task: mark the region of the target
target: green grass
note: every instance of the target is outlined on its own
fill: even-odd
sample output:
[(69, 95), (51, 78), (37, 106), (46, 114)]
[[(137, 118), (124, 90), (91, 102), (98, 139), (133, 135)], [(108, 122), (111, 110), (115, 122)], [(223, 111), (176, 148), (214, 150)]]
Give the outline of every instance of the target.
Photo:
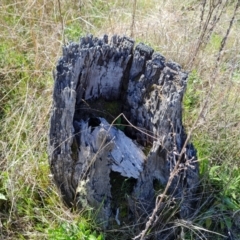
[(54, 227), (56, 228), (50, 228), (48, 231), (48, 239), (51, 240), (99, 240), (104, 240), (104, 236), (103, 235), (98, 233), (94, 230), (91, 230), (91, 226), (89, 226), (89, 223), (81, 221), (80, 221), (76, 223), (72, 223), (64, 222), (59, 226)]
[[(239, 66), (240, 60), (238, 35), (240, 26), (238, 19), (234, 22), (219, 64), (218, 71), (213, 77), (214, 68), (222, 39), (225, 35), (236, 1), (231, 1), (226, 7), (220, 20), (215, 26), (209, 39), (205, 39), (207, 44), (199, 49), (194, 62), (190, 65), (200, 32), (199, 28), (201, 11), (199, 1), (190, 0), (176, 1), (138, 0), (133, 28), (131, 30), (133, 6), (130, 1), (113, 0), (109, 1), (99, 0), (95, 1), (89, 0), (68, 2), (61, 1), (61, 14), (60, 14), (57, 0), (45, 1), (24, 1), (2, 0), (0, 6), (0, 158), (0, 239), (103, 239), (114, 235), (114, 239), (122, 239), (121, 229), (117, 232), (101, 233), (90, 210), (72, 212), (64, 206), (60, 199), (49, 169), (47, 151), (49, 122), (53, 87), (52, 72), (61, 53), (64, 35), (66, 41), (78, 41), (80, 37), (89, 32), (99, 37), (105, 33), (110, 34), (130, 35), (133, 29), (133, 35), (137, 42), (144, 42), (161, 52), (167, 59), (171, 59), (181, 64), (185, 69), (190, 71), (188, 87), (184, 99), (184, 123), (187, 130), (191, 128), (210, 91), (208, 103), (192, 135), (192, 140), (198, 151), (201, 176), (201, 188), (199, 192), (199, 210), (190, 224), (176, 222), (176, 218), (166, 211), (164, 222), (175, 222), (177, 228), (181, 228), (186, 239), (196, 239), (197, 235), (204, 239), (224, 239), (208, 230), (225, 236), (229, 230), (235, 238), (239, 240), (238, 214), (240, 207), (240, 162), (240, 103), (239, 99), (240, 81)], [(124, 230), (127, 236), (134, 236), (133, 230), (129, 227)], [(109, 113), (113, 106), (109, 105)]]

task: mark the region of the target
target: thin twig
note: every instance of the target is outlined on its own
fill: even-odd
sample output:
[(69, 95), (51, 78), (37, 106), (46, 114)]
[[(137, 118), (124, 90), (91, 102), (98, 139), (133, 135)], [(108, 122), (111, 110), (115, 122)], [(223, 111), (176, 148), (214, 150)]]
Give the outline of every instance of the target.
[[(208, 34), (208, 28), (211, 22), (212, 17), (214, 12), (216, 9), (218, 5), (218, 2), (217, 4), (213, 4), (212, 0), (211, 2), (210, 0), (210, 4), (208, 13), (206, 19), (202, 28), (201, 27), (202, 31), (200, 33), (200, 37), (199, 35), (198, 40), (194, 51), (192, 55), (192, 57), (189, 64), (189, 69), (192, 69), (192, 67), (202, 46), (205, 41), (204, 40)], [(201, 18), (201, 24), (202, 22), (203, 14), (205, 13), (202, 13)], [(206, 3), (204, 1), (204, 8), (206, 7)], [(204, 12), (204, 9), (203, 10)]]
[(162, 203), (164, 198), (165, 198), (170, 187), (172, 183), (174, 177), (178, 174), (179, 170), (179, 166), (182, 158), (185, 153), (185, 150), (188, 143), (191, 137), (193, 132), (197, 126), (197, 124), (199, 120), (203, 114), (206, 107), (207, 107), (214, 84), (217, 78), (221, 56), (221, 54), (226, 44), (227, 39), (234, 20), (235, 18), (236, 12), (240, 5), (240, 1), (238, 1), (235, 8), (232, 19), (231, 20), (225, 36), (222, 41), (218, 56), (216, 60), (216, 64), (214, 69), (212, 73), (213, 84), (211, 86), (209, 90), (205, 101), (202, 107), (198, 116), (188, 134), (179, 156), (178, 160), (173, 170), (170, 174), (170, 176), (166, 186), (163, 193), (157, 197), (158, 201), (156, 204), (154, 209), (146, 224), (145, 228), (140, 234), (133, 238), (133, 240), (136, 240), (140, 238), (140, 240), (144, 240), (145, 237), (150, 227), (154, 227), (154, 226), (157, 222), (160, 216), (156, 216), (157, 213)]
[(62, 32), (62, 36), (63, 44), (65, 45), (66, 42), (65, 41), (64, 27), (64, 23), (62, 15), (61, 6), (60, 0), (58, 0), (58, 4), (59, 8), (60, 17)]
[(239, 9), (240, 4), (240, 0), (238, 0), (236, 5), (234, 11), (233, 15), (228, 28), (226, 34), (224, 38), (222, 39), (220, 48), (217, 60), (217, 62), (220, 62), (220, 59), (222, 54), (223, 48), (224, 48), (228, 37), (234, 21), (236, 14), (238, 7)]
[(134, 35), (134, 30), (135, 18), (136, 10), (137, 0), (134, 0), (133, 5), (132, 20), (131, 27), (130, 28), (131, 30), (130, 37), (133, 37)]
[(199, 30), (201, 31), (202, 27), (202, 24), (205, 12), (206, 0), (203, 0), (202, 9), (201, 13), (200, 20)]

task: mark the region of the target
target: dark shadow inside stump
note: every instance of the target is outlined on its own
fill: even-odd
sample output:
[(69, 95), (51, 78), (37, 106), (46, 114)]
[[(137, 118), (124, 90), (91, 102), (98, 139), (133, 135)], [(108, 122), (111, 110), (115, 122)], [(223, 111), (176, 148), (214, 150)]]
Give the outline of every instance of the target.
[(112, 223), (115, 225), (119, 223), (115, 220), (117, 219), (121, 226), (121, 222), (123, 222), (126, 224), (131, 222), (131, 220), (132, 210), (129, 208), (128, 199), (131, 195), (134, 189), (135, 184), (136, 186), (137, 179), (131, 178), (123, 177), (120, 173), (112, 171), (110, 174), (111, 191), (112, 199), (112, 203), (111, 205), (112, 209), (112, 213), (115, 221)]

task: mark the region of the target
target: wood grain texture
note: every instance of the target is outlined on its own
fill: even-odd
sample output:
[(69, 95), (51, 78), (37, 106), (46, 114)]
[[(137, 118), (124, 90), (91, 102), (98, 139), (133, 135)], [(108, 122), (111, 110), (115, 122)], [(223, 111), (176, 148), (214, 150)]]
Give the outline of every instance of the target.
[[(140, 214), (151, 212), (154, 207), (156, 192), (154, 186), (156, 182), (164, 186), (168, 180), (184, 144), (186, 136), (182, 123), (182, 101), (187, 82), (187, 75), (178, 64), (171, 61), (167, 61), (160, 53), (154, 53), (153, 49), (141, 43), (134, 48), (134, 41), (128, 37), (113, 36), (109, 44), (107, 35), (99, 39), (90, 35), (81, 39), (79, 43), (71, 43), (63, 48), (63, 55), (58, 62), (54, 76), (53, 106), (50, 123), (49, 144), (49, 161), (54, 180), (62, 195), (63, 200), (68, 206), (81, 208), (88, 205), (98, 209), (98, 217), (105, 227), (109, 226), (110, 219), (116, 219), (116, 211), (121, 216), (120, 208), (122, 203), (115, 191), (127, 191), (127, 198), (124, 203), (129, 209), (133, 208), (133, 198), (135, 211)], [(171, 188), (171, 192), (181, 203), (181, 209), (180, 214), (182, 218), (189, 218), (194, 203), (198, 182), (198, 165), (196, 157), (196, 152), (192, 144), (188, 144), (180, 166), (179, 173), (174, 179)], [(131, 179), (131, 186), (126, 187), (125, 182)], [(122, 116), (116, 117), (122, 112), (128, 121)], [(118, 185), (114, 185), (114, 181), (118, 181)], [(116, 223), (122, 222), (117, 219)]]

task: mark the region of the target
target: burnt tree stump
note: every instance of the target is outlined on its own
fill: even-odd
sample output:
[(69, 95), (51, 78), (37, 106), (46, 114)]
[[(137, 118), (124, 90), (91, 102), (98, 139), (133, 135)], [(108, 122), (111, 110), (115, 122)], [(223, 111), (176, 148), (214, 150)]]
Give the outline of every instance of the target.
[[(90, 206), (97, 210), (99, 219), (106, 228), (113, 218), (119, 225), (124, 218), (133, 219), (137, 216), (150, 214), (154, 207), (156, 198), (161, 188), (155, 186), (165, 186), (174, 167), (186, 139), (186, 135), (182, 123), (182, 101), (187, 82), (187, 75), (178, 64), (171, 61), (167, 61), (163, 56), (144, 44), (139, 44), (134, 48), (134, 41), (128, 37), (113, 36), (109, 44), (107, 35), (100, 39), (89, 36), (82, 38), (79, 43), (71, 43), (63, 48), (63, 55), (58, 62), (54, 76), (53, 106), (50, 123), (49, 156), (49, 161), (54, 180), (61, 193), (64, 202), (70, 207), (80, 208)], [(196, 160), (196, 152), (192, 144), (187, 144), (178, 174), (174, 178), (169, 192), (180, 202), (180, 217), (187, 218), (191, 215), (198, 183), (198, 164)]]

